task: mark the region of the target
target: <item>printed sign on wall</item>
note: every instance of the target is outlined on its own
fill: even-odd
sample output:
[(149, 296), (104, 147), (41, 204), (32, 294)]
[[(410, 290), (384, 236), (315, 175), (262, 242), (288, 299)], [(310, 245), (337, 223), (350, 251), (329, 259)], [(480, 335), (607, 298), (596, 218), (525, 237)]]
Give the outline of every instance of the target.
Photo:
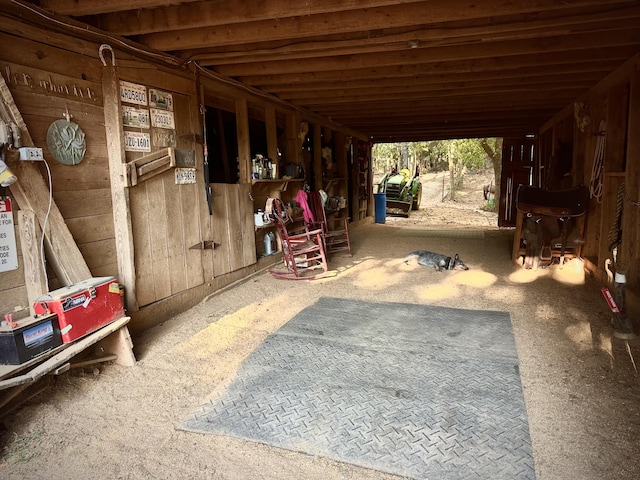
[(196, 184), (196, 168), (175, 168), (175, 184), (179, 185), (180, 184)]
[(8, 198), (4, 200), (0, 200), (0, 272), (14, 270), (18, 268), (18, 259), (16, 245), (11, 201)]
[(123, 125), (130, 127), (143, 128), (147, 129), (150, 128), (150, 120), (149, 111), (146, 109), (141, 109), (133, 107), (127, 106), (122, 106)]
[(121, 102), (125, 103), (129, 103), (141, 105), (147, 105), (148, 102), (147, 97), (147, 93), (146, 86), (124, 81), (120, 81), (120, 94)]
[(168, 110), (173, 111), (173, 102), (172, 95), (171, 93), (149, 88), (149, 106), (154, 107), (162, 108)]
[(151, 111), (151, 125), (154, 127), (169, 129), (175, 129), (174, 116), (173, 112), (169, 111), (152, 108)]
[(124, 131), (125, 145), (125, 151), (140, 152), (151, 152), (151, 139), (149, 133), (134, 132)]

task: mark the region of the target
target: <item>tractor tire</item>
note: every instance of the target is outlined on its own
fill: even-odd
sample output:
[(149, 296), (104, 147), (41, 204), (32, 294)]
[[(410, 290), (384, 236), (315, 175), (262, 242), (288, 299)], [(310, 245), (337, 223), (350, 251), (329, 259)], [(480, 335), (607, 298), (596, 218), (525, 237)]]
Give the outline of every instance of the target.
[(422, 185), (421, 182), (418, 186), (418, 190), (416, 196), (413, 198), (412, 207), (413, 210), (418, 210), (421, 202), (422, 194)]

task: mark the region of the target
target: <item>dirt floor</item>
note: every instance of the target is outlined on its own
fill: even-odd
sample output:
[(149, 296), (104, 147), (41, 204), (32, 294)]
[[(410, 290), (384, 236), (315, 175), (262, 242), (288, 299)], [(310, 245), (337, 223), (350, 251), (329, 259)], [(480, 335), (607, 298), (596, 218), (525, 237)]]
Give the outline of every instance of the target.
[[(271, 333), (321, 296), (509, 311), (514, 329), (538, 480), (599, 480), (640, 478), (640, 376), (635, 366), (640, 358), (640, 343), (613, 338), (609, 312), (596, 284), (584, 275), (580, 260), (573, 260), (562, 269), (524, 270), (510, 260), (513, 232), (496, 228), (495, 213), (485, 212), (481, 186), (487, 178), (468, 178), (458, 202), (426, 200), (422, 209), (406, 218), (388, 218), (384, 225), (367, 222), (351, 228), (354, 257), (332, 257), (330, 265), (337, 275), (322, 280), (291, 282), (274, 279), (265, 272), (203, 300), (199, 305), (134, 339), (138, 365), (129, 368), (110, 365), (63, 374), (46, 391), (4, 420), (0, 478), (7, 479), (303, 479), (389, 479), (397, 477), (343, 463), (222, 436), (193, 434), (178, 430), (181, 423), (231, 380), (240, 363)], [(437, 272), (402, 260), (405, 255), (416, 248), (451, 254), (457, 252), (471, 269), (467, 271)], [(433, 229), (456, 229), (444, 237), (432, 234)], [(479, 239), (463, 235), (471, 230), (484, 232)], [(428, 185), (442, 184), (442, 174)]]

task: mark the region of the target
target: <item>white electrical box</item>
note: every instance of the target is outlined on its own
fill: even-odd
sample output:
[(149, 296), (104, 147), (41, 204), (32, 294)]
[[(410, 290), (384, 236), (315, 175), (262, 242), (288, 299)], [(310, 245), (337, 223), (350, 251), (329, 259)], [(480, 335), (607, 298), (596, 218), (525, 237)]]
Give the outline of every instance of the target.
[(19, 150), (19, 155), (20, 160), (29, 161), (40, 161), (44, 160), (42, 148), (34, 147), (20, 147)]

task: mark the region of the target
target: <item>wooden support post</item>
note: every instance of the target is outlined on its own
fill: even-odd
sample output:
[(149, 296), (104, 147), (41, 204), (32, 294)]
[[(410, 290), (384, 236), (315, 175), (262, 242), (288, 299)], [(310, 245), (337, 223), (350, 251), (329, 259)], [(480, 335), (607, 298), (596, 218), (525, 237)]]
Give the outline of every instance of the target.
[(122, 113), (120, 101), (119, 77), (115, 65), (107, 65), (103, 69), (102, 85), (103, 89), (105, 124), (107, 147), (109, 162), (110, 181), (115, 235), (116, 252), (118, 268), (118, 280), (125, 288), (126, 293), (125, 298), (126, 306), (129, 311), (138, 311), (138, 306), (136, 292), (136, 277), (134, 257), (134, 249), (129, 194), (123, 172), (123, 165), (126, 161), (124, 145), (124, 132), (122, 122)]
[(636, 132), (640, 132), (640, 60), (636, 62), (636, 67), (631, 76), (627, 132), (626, 170), (625, 177), (625, 198), (623, 208), (622, 222), (623, 240), (619, 250), (618, 264), (627, 269), (627, 279), (631, 279), (630, 286), (634, 288), (638, 287), (637, 283), (633, 281), (640, 275), (639, 268), (640, 251), (638, 247), (640, 239), (640, 228), (638, 228), (638, 216), (640, 212), (640, 191), (637, 187), (640, 181), (640, 135)]
[(625, 83), (612, 86), (609, 90), (607, 96), (607, 102), (606, 121), (607, 127), (606, 142), (605, 163), (604, 168), (605, 172), (620, 172), (624, 171), (625, 148), (627, 129), (627, 121), (629, 94), (628, 85)]
[(286, 147), (286, 163), (299, 165), (303, 163), (300, 158), (300, 156), (302, 145), (302, 141), (299, 136), (301, 119), (300, 115), (296, 112), (292, 112), (286, 115), (286, 138), (287, 142)]
[(313, 166), (315, 181), (315, 189), (318, 190), (322, 189), (322, 174), (323, 170), (322, 159), (322, 126), (317, 123), (313, 125)]
[(46, 272), (43, 267), (41, 246), (39, 237), (40, 233), (35, 213), (29, 210), (18, 210), (18, 219), (21, 249), (22, 253), (25, 282), (30, 310), (31, 315), (35, 314), (33, 306), (34, 300), (49, 290), (47, 281)]
[(129, 332), (128, 327), (125, 325), (96, 344), (96, 354), (101, 356), (108, 355), (116, 355), (115, 363), (124, 366), (133, 366), (137, 363), (132, 349), (133, 345)]
[[(91, 277), (91, 273), (67, 226), (63, 217), (54, 201), (50, 199), (49, 188), (34, 162), (15, 161), (11, 163), (10, 167), (14, 174), (18, 177), (18, 181), (9, 187), (11, 193), (18, 203), (20, 209), (33, 211), (42, 226), (47, 218), (45, 237), (45, 244), (48, 254), (48, 260), (60, 283), (64, 286), (71, 285)], [(13, 120), (20, 129), (23, 146), (35, 146), (25, 123), (2, 76), (0, 76), (0, 89), (1, 99), (8, 108)]]
[(282, 176), (280, 172), (281, 165), (279, 165), (277, 127), (276, 112), (274, 107), (269, 106), (265, 108), (265, 120), (267, 144), (267, 156), (273, 161), (276, 166), (275, 173), (275, 178), (278, 178)]
[(226, 142), (225, 128), (222, 113), (223, 111), (217, 110), (216, 114), (216, 118), (222, 158), (222, 162), (225, 176), (226, 183), (232, 183), (231, 178), (231, 172), (229, 166), (229, 161), (228, 150)]
[(335, 163), (334, 168), (338, 177), (344, 178), (348, 177), (347, 152), (347, 148), (345, 142), (346, 141), (344, 133), (340, 131), (336, 131), (333, 135), (334, 135), (334, 150), (333, 154)]
[(251, 160), (250, 143), (249, 124), (247, 100), (243, 98), (235, 100), (237, 134), (238, 148), (238, 166), (240, 183), (251, 183)]

